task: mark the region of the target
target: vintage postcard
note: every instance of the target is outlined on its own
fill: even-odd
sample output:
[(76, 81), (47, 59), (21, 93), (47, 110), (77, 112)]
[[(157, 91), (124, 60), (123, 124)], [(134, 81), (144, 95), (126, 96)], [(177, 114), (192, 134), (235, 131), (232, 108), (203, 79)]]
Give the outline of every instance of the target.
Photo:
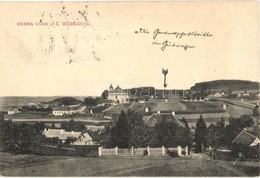
[(71, 176), (75, 177), (116, 176), (164, 176), (176, 177), (183, 176), (193, 177), (208, 176), (259, 176), (259, 146), (260, 142), (259, 99), (260, 66), (259, 53), (259, 3), (255, 1), (231, 1), (137, 2), (0, 2), (0, 176)]

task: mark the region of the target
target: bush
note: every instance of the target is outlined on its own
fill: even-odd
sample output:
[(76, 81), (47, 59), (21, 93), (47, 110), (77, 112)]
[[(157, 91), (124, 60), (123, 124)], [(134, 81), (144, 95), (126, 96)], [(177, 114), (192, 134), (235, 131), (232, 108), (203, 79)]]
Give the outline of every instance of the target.
[(170, 151), (172, 150), (167, 150), (167, 154), (171, 157), (179, 157), (178, 154), (178, 152), (174, 150)]
[(181, 153), (182, 155), (186, 155), (186, 151), (182, 151)]
[(146, 150), (145, 149), (143, 155), (146, 156), (148, 155), (148, 151)]

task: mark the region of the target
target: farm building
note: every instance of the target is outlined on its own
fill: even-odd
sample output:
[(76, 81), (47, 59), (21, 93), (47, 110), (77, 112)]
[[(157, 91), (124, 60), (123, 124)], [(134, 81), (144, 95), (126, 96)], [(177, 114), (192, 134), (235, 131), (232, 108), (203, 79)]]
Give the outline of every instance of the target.
[(93, 144), (92, 139), (88, 134), (88, 133), (75, 132), (74, 131), (68, 132), (62, 129), (45, 129), (43, 133), (47, 138), (59, 138), (63, 144), (68, 137), (76, 138), (77, 140), (73, 143), (71, 144), (76, 145), (91, 145)]
[(84, 111), (86, 107), (84, 106), (61, 106), (63, 107), (58, 107), (54, 109), (53, 110), (53, 115), (56, 116), (71, 115), (78, 113), (83, 114), (84, 114)]
[(109, 88), (108, 96), (108, 100), (112, 100), (119, 103), (129, 103), (129, 99), (130, 97), (127, 89), (121, 89), (118, 85), (114, 90), (112, 84)]

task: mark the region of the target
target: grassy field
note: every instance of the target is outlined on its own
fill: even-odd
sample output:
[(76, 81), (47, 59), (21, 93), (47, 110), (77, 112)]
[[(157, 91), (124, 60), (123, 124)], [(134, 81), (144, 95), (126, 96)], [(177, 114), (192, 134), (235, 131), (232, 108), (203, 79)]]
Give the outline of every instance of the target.
[[(246, 114), (251, 115), (252, 113), (252, 109), (247, 108), (231, 104), (228, 104), (228, 107), (227, 105), (227, 109), (226, 109), (230, 116), (236, 118), (240, 116), (241, 115)], [(227, 104), (228, 103), (226, 103), (223, 101), (211, 101), (219, 105)]]
[(172, 158), (168, 156), (140, 156), (136, 157), (108, 156), (104, 156), (96, 158), (76, 157), (46, 156), (24, 155), (9, 155), (2, 153), (1, 154), (0, 166), (1, 165), (0, 175), (5, 176), (257, 176), (255, 175), (246, 174), (244, 170), (246, 168), (242, 165), (236, 166), (232, 166), (232, 162), (212, 161), (205, 159), (195, 155), (195, 156)]

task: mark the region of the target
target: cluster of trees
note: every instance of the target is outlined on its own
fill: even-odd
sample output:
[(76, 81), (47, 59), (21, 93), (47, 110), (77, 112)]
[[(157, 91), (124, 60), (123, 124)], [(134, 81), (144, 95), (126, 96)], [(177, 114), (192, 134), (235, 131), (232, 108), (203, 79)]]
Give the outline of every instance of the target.
[(196, 125), (194, 142), (196, 143), (195, 148), (196, 152), (202, 152), (204, 147), (211, 146), (215, 149), (216, 149), (220, 147), (226, 147), (232, 150), (234, 155), (237, 155), (238, 153), (237, 145), (234, 145), (232, 142), (235, 138), (244, 128), (248, 127), (252, 127), (254, 124), (253, 118), (249, 115), (243, 115), (238, 118), (231, 118), (228, 125), (225, 126), (225, 123), (223, 118), (218, 122), (214, 125), (212, 124), (207, 127), (201, 115), (200, 118), (197, 122)]
[(79, 132), (84, 130), (85, 129), (87, 128), (85, 127), (84, 123), (75, 121), (73, 119), (67, 122), (62, 122), (61, 125), (61, 129), (63, 129), (67, 131), (74, 131)]
[(234, 91), (239, 90), (259, 90), (259, 82), (246, 81), (242, 80), (216, 80), (214, 81), (213, 81), (197, 83), (192, 87), (191, 86), (191, 90), (199, 91), (204, 90), (223, 90), (227, 91), (230, 90)]
[[(30, 124), (24, 123), (20, 124), (16, 124), (9, 120), (4, 120), (4, 118), (2, 114), (0, 114), (0, 149), (6, 152), (9, 152), (13, 154), (24, 154), (33, 152), (34, 146), (38, 146), (43, 144), (54, 145), (60, 148), (62, 147), (61, 139), (60, 141), (58, 138), (46, 138), (42, 133), (45, 127), (44, 123), (40, 123), (38, 122), (34, 124)], [(85, 127), (83, 123), (74, 121), (75, 120), (70, 121), (62, 124), (62, 128), (66, 130), (67, 131), (81, 131), (85, 129)], [(63, 144), (68, 144), (72, 143), (76, 141), (76, 138), (72, 137), (68, 137)]]
[(50, 102), (51, 103), (60, 103), (60, 104), (65, 106), (74, 105), (80, 104), (83, 102), (75, 98), (71, 97), (60, 97), (62, 98), (58, 98)]
[(29, 153), (32, 146), (39, 144), (39, 141), (44, 139), (44, 136), (42, 135), (42, 131), (44, 128), (44, 124), (42, 123), (37, 123), (33, 125), (30, 125), (25, 123), (19, 124), (15, 124), (11, 121), (5, 121), (3, 116), (1, 114), (0, 116), (0, 148), (4, 151), (12, 153), (12, 154)]
[(84, 104), (88, 107), (92, 107), (96, 106), (98, 102), (101, 98), (99, 97), (94, 98), (92, 97), (87, 97), (85, 98), (84, 99)]
[(192, 136), (189, 127), (182, 128), (178, 127), (175, 123), (167, 122), (167, 118), (160, 123), (155, 125), (155, 127), (151, 128), (144, 124), (142, 117), (129, 110), (126, 114), (124, 111), (122, 111), (117, 121), (113, 124), (106, 126), (104, 131), (101, 132), (101, 136), (100, 143), (105, 147), (113, 147), (117, 146), (121, 148), (128, 148), (132, 146), (136, 147), (143, 147), (150, 146), (154, 147), (163, 146), (167, 147), (186, 146), (186, 145), (191, 146), (192, 144)]

